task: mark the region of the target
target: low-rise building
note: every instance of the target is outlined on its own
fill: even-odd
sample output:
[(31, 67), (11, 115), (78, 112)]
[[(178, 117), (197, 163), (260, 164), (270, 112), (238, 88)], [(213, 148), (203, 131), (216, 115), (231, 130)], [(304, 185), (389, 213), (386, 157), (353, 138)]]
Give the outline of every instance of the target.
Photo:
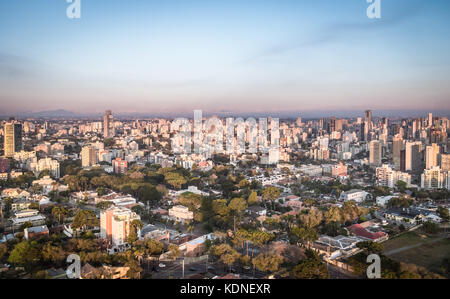
[(177, 221), (179, 221), (183, 222), (193, 220), (194, 216), (192, 211), (188, 211), (190, 210), (186, 207), (181, 205), (177, 205), (169, 209), (169, 217)]
[(362, 190), (357, 189), (353, 189), (351, 190), (346, 192), (342, 192), (340, 198), (341, 201), (349, 201), (362, 202), (367, 199), (367, 198), (369, 194), (366, 192)]

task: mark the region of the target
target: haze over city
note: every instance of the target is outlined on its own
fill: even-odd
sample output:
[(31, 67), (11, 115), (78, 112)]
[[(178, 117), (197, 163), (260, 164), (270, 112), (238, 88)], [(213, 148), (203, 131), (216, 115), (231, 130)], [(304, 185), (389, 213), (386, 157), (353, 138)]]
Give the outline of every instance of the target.
[(330, 1), (253, 0), (249, 1), (135, 1), (81, 1), (81, 19), (68, 19), (66, 15), (67, 1), (42, 0), (38, 1), (17, 0), (0, 2), (0, 91), (1, 115), (62, 109), (78, 114), (102, 113), (107, 108), (117, 113), (179, 114), (191, 114), (193, 109), (201, 109), (208, 113), (238, 114), (275, 113), (289, 117), (302, 112), (316, 117), (338, 113), (353, 116), (366, 109), (389, 111), (388, 115), (421, 115), (425, 112), (447, 115), (450, 110), (449, 59), (449, 29), (449, 1), (425, 1), (411, 0), (383, 1), (382, 19), (369, 19), (366, 15), (367, 2), (362, 0)]

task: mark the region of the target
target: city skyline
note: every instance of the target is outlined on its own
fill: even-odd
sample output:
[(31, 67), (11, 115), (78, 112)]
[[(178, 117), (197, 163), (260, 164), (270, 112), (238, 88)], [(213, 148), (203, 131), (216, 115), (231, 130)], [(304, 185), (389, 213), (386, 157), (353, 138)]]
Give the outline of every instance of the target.
[(450, 111), (448, 82), (450, 61), (448, 57), (450, 4), (445, 1), (422, 2), (414, 0), (382, 1), (382, 19), (372, 20), (366, 17), (367, 1), (321, 1), (312, 6), (306, 1), (238, 1), (216, 2), (195, 1), (141, 2), (82, 1), (82, 14), (79, 20), (68, 19), (66, 15), (67, 2), (42, 0), (30, 3), (23, 1), (8, 1), (0, 4), (0, 101), (5, 115), (61, 109), (79, 114), (103, 113), (107, 108), (122, 114), (132, 113), (162, 115), (190, 113), (194, 108), (217, 114), (285, 114), (303, 112), (318, 115), (329, 111), (358, 113), (367, 109), (397, 112), (408, 110), (422, 114), (426, 111), (441, 112)]

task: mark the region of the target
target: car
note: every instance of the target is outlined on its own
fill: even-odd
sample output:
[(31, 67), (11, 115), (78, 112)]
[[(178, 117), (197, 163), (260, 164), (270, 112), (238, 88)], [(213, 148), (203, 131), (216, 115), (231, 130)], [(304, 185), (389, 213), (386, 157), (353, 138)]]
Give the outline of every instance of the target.
[(197, 269), (193, 267), (189, 268), (189, 271), (197, 271)]
[(245, 271), (246, 270), (250, 270), (252, 268), (248, 266), (244, 266)]
[(165, 264), (161, 263), (159, 265), (160, 268), (164, 268), (167, 266)]

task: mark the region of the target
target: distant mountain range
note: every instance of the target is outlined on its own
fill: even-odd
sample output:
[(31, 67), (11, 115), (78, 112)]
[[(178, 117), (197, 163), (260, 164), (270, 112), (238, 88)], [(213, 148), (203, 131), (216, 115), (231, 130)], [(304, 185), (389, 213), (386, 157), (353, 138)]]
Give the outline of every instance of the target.
[[(216, 112), (212, 111), (204, 111), (202, 116), (207, 117), (216, 115), (220, 117), (241, 117), (245, 118), (250, 117), (264, 117), (293, 118), (301, 117), (304, 119), (314, 119), (334, 116), (340, 118), (350, 118), (363, 117), (363, 111), (300, 111), (295, 111), (259, 112), (242, 112), (220, 111)], [(11, 117), (15, 117), (19, 119), (31, 118), (52, 119), (74, 119), (79, 118), (102, 119), (103, 113), (98, 112), (88, 113), (81, 113), (60, 109), (52, 110), (36, 112), (26, 111), (18, 113), (14, 113), (8, 114), (0, 112), (0, 119), (7, 119)], [(406, 110), (373, 110), (373, 117), (380, 117), (398, 118), (407, 117), (427, 117), (428, 112), (432, 112), (433, 116), (450, 117), (450, 111), (443, 110), (441, 111), (428, 111)], [(193, 111), (188, 111), (181, 113), (145, 113), (139, 112), (117, 113), (113, 112), (114, 117), (124, 119), (140, 119), (162, 117), (170, 118), (175, 117), (184, 117), (193, 118)]]

